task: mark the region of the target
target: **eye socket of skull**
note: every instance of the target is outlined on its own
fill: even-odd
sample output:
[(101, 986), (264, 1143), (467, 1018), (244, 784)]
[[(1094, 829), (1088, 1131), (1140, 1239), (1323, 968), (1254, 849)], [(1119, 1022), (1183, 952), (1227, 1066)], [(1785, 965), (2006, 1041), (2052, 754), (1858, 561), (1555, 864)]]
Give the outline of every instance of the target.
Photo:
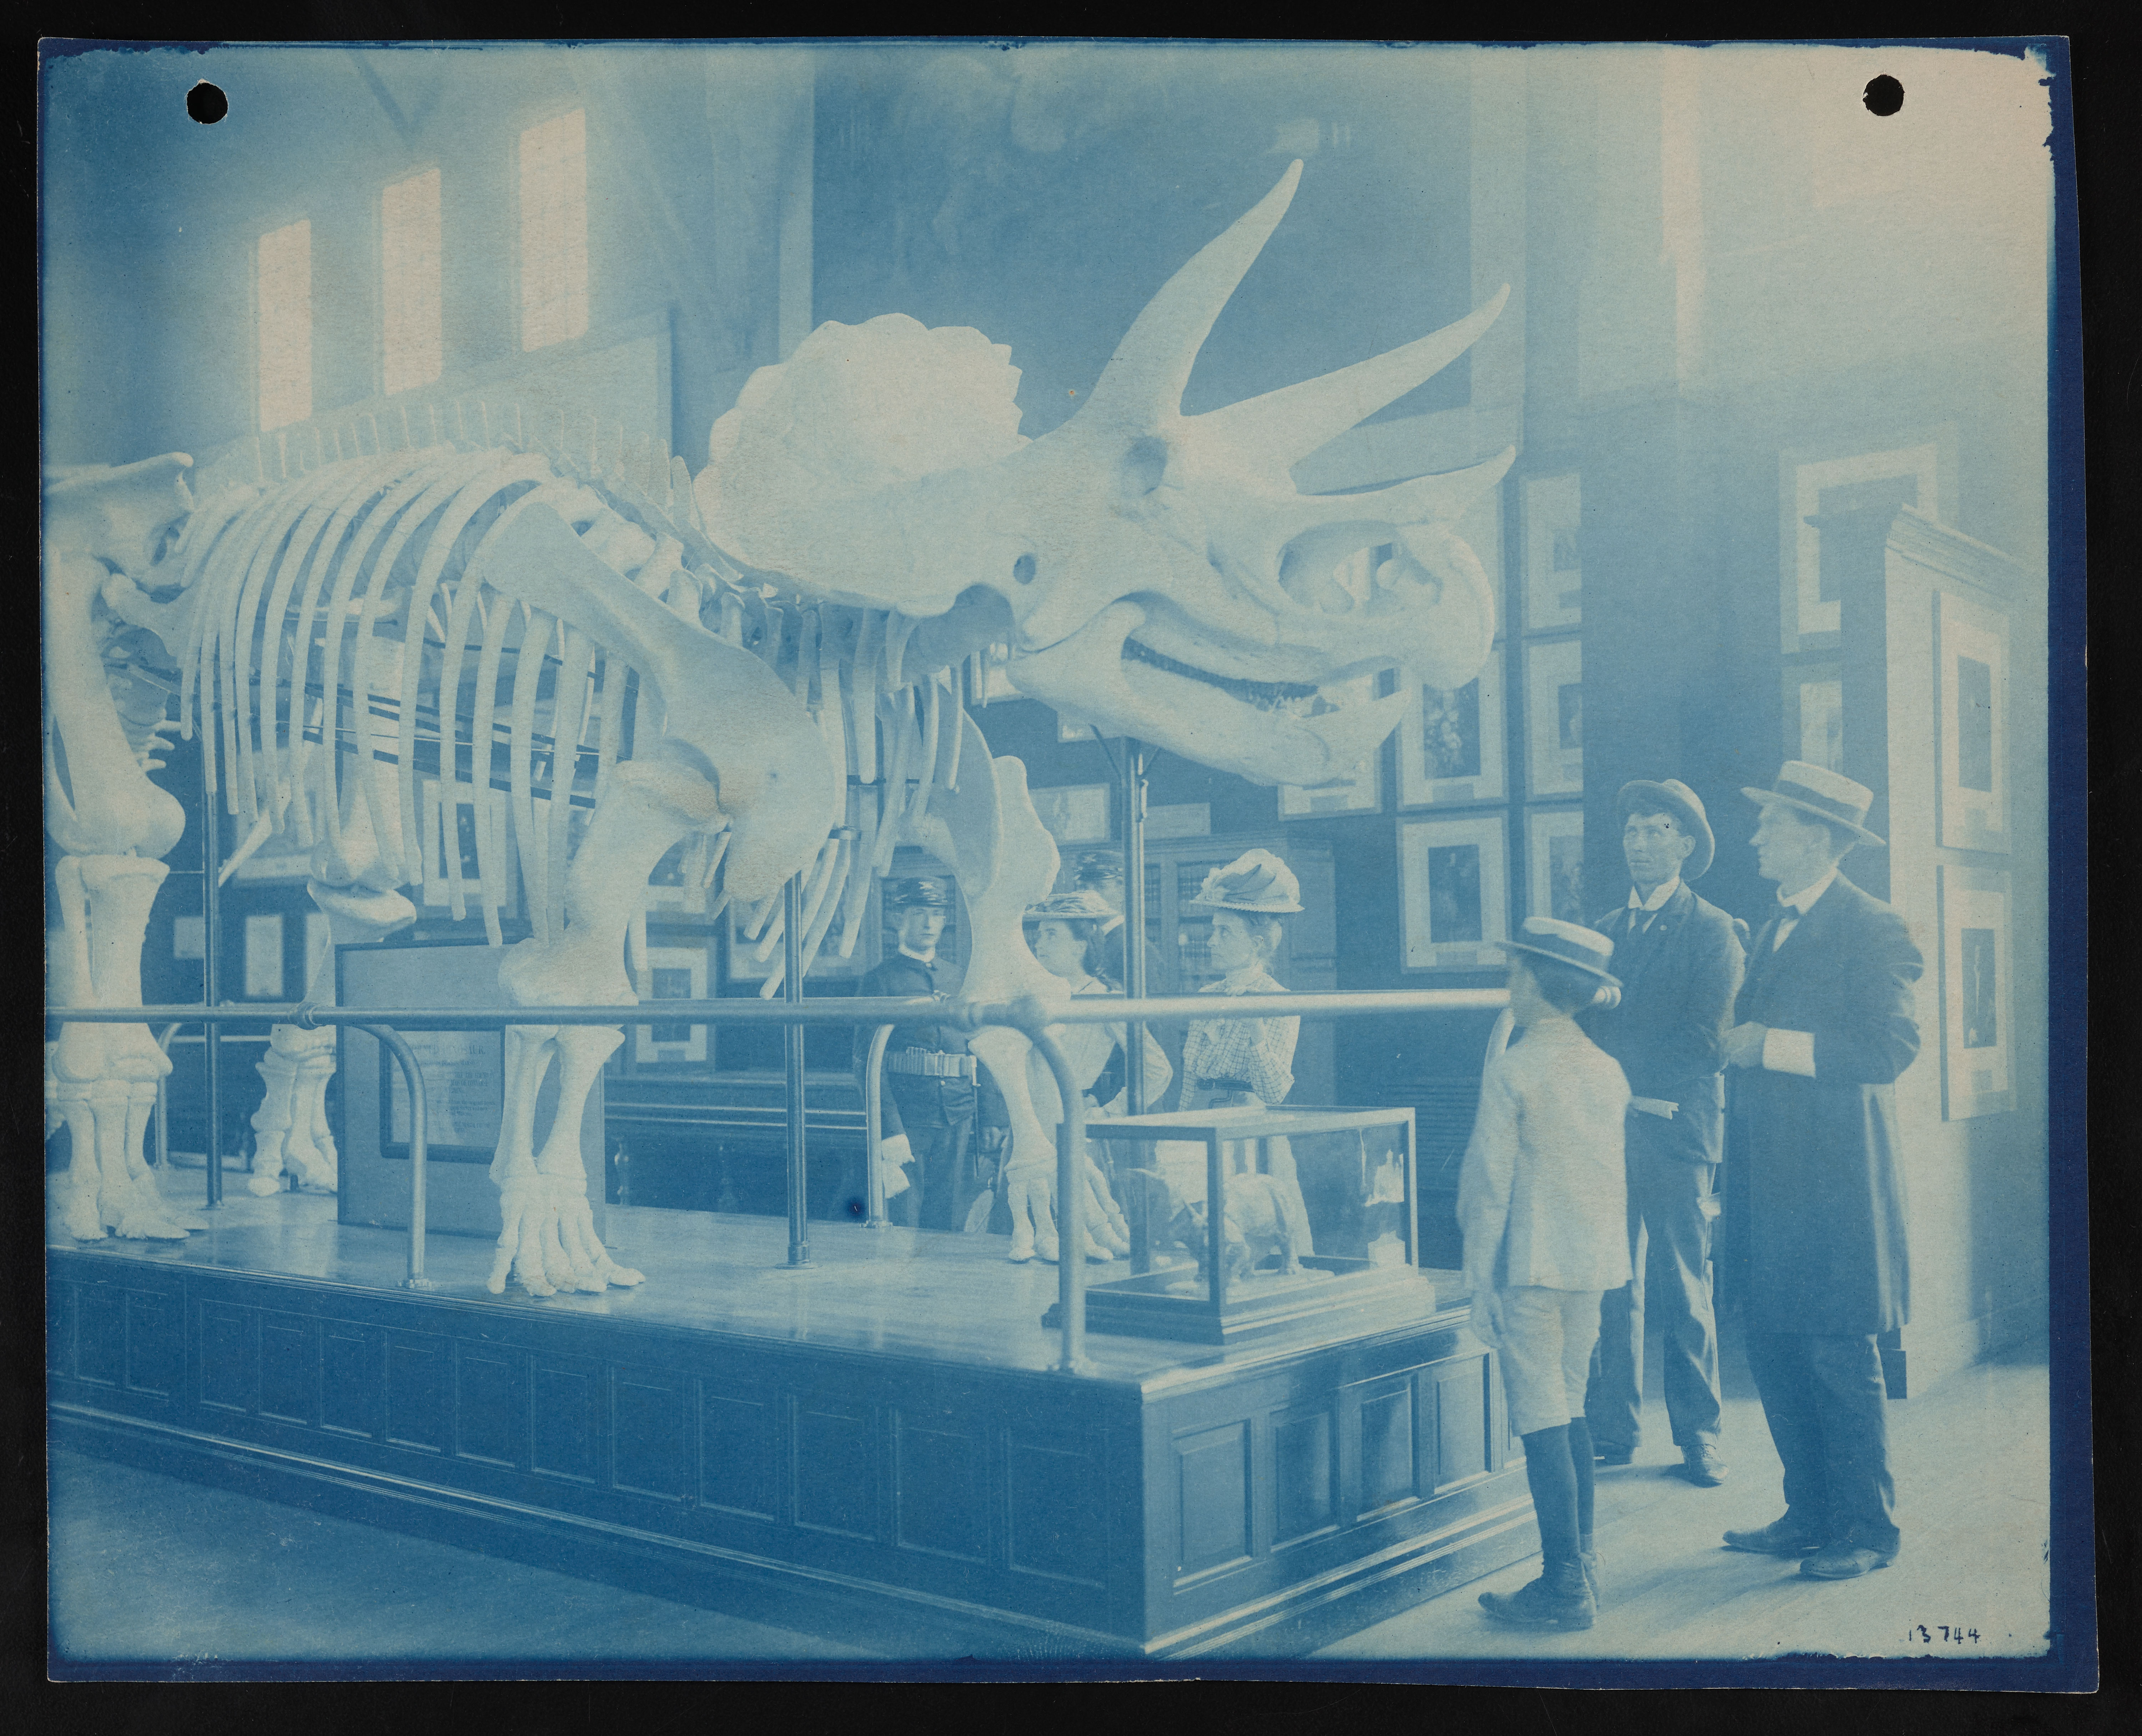
[(1037, 573), (1037, 563), (1035, 555), (1030, 552), (1020, 555), (1013, 565), (1013, 575), (1019, 584), (1030, 584), (1034, 581)]
[(1142, 435), (1132, 441), (1123, 461), (1120, 474), (1121, 486), (1126, 497), (1137, 498), (1150, 494), (1162, 484), (1171, 456), (1166, 441), (1157, 436)]

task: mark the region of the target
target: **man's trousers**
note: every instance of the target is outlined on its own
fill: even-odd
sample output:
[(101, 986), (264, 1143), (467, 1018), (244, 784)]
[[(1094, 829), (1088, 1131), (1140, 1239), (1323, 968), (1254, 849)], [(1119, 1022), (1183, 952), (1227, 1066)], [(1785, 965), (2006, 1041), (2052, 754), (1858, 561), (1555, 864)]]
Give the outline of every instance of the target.
[(1887, 1461), (1886, 1387), (1875, 1335), (1833, 1335), (1757, 1331), (1753, 1322), (1745, 1339), (1748, 1360), (1784, 1471), (1784, 1494), (1793, 1524), (1819, 1536), (1893, 1555), (1898, 1546), (1898, 1531), (1893, 1520), (1894, 1487)]
[(985, 1185), (976, 1166), (976, 1091), (965, 1081), (894, 1074), (888, 1081), (913, 1156), (910, 1189), (887, 1201), (887, 1217), (895, 1224), (925, 1229), (957, 1231), (962, 1230), (970, 1208)]
[(1640, 1442), (1647, 1303), (1662, 1324), (1662, 1383), (1673, 1441), (1681, 1448), (1718, 1441), (1721, 1413), (1716, 1330), (1709, 1262), (1715, 1166), (1661, 1153), (1640, 1135), (1634, 1112), (1627, 1142), (1628, 1221), (1632, 1279), (1628, 1285), (1605, 1294), (1598, 1340), (1584, 1411), (1597, 1447), (1634, 1450)]

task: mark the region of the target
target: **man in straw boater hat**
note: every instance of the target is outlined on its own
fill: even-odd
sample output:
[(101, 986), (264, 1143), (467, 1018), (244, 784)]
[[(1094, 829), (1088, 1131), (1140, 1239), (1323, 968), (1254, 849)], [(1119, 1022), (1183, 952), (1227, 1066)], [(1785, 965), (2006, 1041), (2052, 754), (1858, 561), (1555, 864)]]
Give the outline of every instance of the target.
[(1498, 1351), (1512, 1428), (1523, 1440), (1526, 1472), (1542, 1538), (1542, 1575), (1513, 1594), (1483, 1593), (1478, 1600), (1490, 1618), (1513, 1625), (1576, 1630), (1592, 1625), (1599, 1586), (1593, 1541), (1593, 1451), (1582, 1406), (1602, 1295), (1630, 1278), (1623, 1144), (1629, 1090), (1621, 1067), (1584, 1034), (1572, 1014), (1620, 990), (1609, 967), (1615, 944), (1593, 930), (1549, 918), (1532, 916), (1508, 943), (1510, 1010), (1521, 1035), (1485, 1068), (1477, 1119), (1463, 1161), (1458, 1206), (1474, 1334)]
[(1846, 1579), (1887, 1566), (1900, 1547), (1887, 1452), (1886, 1390), (1877, 1337), (1907, 1322), (1908, 1241), (1893, 1084), (1919, 1051), (1912, 989), (1924, 963), (1899, 914), (1840, 875), (1842, 858), (1858, 844), (1883, 844), (1864, 824), (1873, 797), (1867, 787), (1821, 767), (1790, 761), (1769, 788), (1744, 791), (1762, 810), (1753, 838), (1762, 875), (1777, 883), (1779, 909), (1755, 938), (1725, 1050), (1734, 1088), (1725, 1221), (1725, 1280), (1742, 1303), (1748, 1361), (1784, 1470), (1784, 1515), (1759, 1530), (1725, 1533), (1727, 1547), (1801, 1559), (1800, 1573), (1816, 1579)]
[(1722, 1413), (1710, 1260), (1715, 1171), (1723, 1153), (1724, 1045), (1745, 959), (1733, 918), (1690, 890), (1712, 864), (1715, 843), (1701, 800), (1685, 783), (1632, 780), (1617, 795), (1623, 851), (1631, 884), (1626, 905), (1592, 923), (1614, 943), (1614, 968), (1623, 985), (1618, 1006), (1583, 1012), (1577, 1021), (1588, 1036), (1621, 1065), (1633, 1094), (1626, 1130), (1631, 1282), (1606, 1294), (1585, 1413), (1601, 1463), (1629, 1464), (1640, 1440), (1646, 1309), (1662, 1329), (1662, 1382), (1667, 1414), (1685, 1477), (1700, 1486), (1716, 1487), (1727, 1473), (1718, 1445)]

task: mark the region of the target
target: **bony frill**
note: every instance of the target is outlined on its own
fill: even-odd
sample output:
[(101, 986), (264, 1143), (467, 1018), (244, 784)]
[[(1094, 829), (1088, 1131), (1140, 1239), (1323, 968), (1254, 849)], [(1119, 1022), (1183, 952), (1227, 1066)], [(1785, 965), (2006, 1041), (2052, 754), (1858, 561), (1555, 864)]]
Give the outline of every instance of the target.
[(1271, 852), (1261, 848), (1251, 850), (1229, 865), (1210, 871), (1191, 905), (1210, 909), (1222, 909), (1273, 915), (1301, 913), (1299, 882), (1286, 864)]

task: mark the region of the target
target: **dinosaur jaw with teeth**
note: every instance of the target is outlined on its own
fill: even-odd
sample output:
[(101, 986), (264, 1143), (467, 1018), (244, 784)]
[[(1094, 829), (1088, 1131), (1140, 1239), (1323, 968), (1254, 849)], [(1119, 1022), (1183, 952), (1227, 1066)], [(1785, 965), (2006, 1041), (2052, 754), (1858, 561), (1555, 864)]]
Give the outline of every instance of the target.
[(1006, 673), (1023, 693), (1117, 732), (1130, 735), (1191, 760), (1262, 783), (1314, 786), (1354, 777), (1396, 724), (1406, 705), (1406, 693), (1340, 708), (1310, 683), (1251, 680), (1177, 656), (1160, 654), (1133, 637), (1148, 618), (1138, 604), (1127, 601), (1112, 604), (1079, 632), (1039, 652), (1014, 654)]

